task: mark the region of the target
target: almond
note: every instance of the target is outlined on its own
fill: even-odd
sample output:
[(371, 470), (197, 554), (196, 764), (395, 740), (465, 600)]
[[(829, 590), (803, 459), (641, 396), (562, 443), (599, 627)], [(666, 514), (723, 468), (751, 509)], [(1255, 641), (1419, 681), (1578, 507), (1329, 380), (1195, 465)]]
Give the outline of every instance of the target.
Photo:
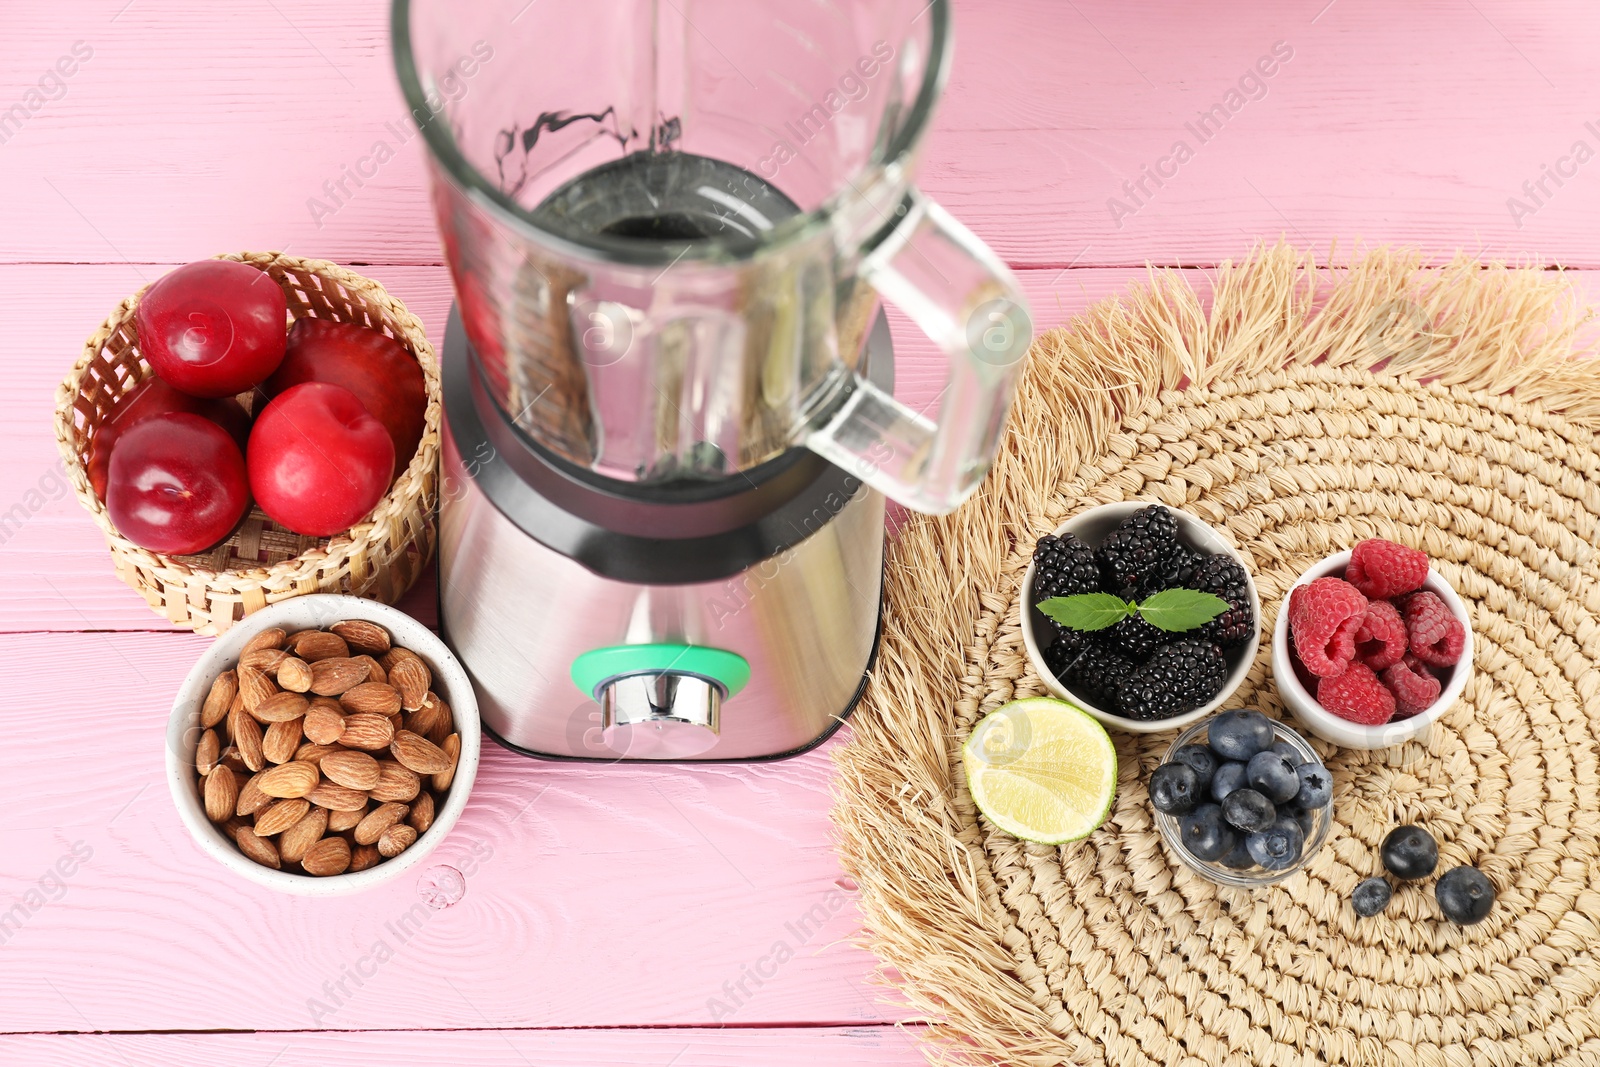
[(349, 748), (377, 751), (387, 749), (393, 739), (394, 729), (389, 719), (381, 715), (366, 713), (348, 715), (344, 721), (344, 730), (339, 742)]
[(304, 797), (280, 800), (261, 810), (256, 816), (254, 827), (255, 834), (260, 837), (270, 837), (285, 831), (299, 822), (310, 810), (312, 805)]
[(246, 666), (266, 674), (275, 674), (286, 659), (291, 658), (289, 653), (281, 649), (261, 649), (242, 655), (239, 661), (239, 666)]
[(239, 690), (245, 709), (252, 711), (261, 703), (278, 691), (276, 684), (260, 671), (250, 667), (241, 665), (238, 669)]
[(304, 797), (315, 789), (321, 780), (318, 766), (312, 763), (296, 761), (267, 768), (259, 777), (258, 786), (262, 792), (271, 797), (282, 798)]
[(309, 631), (298, 636), (293, 646), (295, 654), (300, 658), (312, 663), (325, 659), (339, 657), (349, 657), (350, 650), (343, 638), (336, 634), (322, 631)]
[(253, 774), (245, 764), (236, 747), (230, 745), (223, 751), (219, 761), (223, 765), (228, 766), (243, 781)]
[(379, 662), (371, 655), (363, 655), (352, 657), (357, 662), (366, 664), (368, 668), (367, 680), (382, 683), (387, 682), (387, 673)]
[(366, 681), (370, 668), (367, 660), (344, 657), (333, 657), (317, 661), (310, 666), (311, 676), (310, 691), (318, 695), (337, 696), (350, 690)]
[(281, 833), (278, 840), (279, 853), (284, 862), (300, 862), (308, 849), (321, 838), (331, 822), (331, 814), (327, 809), (317, 806), (310, 806), (306, 814), (293, 826)]
[(340, 703), (350, 713), (368, 713), (384, 716), (392, 715), (402, 709), (402, 698), (399, 691), (386, 683), (365, 682), (343, 693), (340, 697)]
[(388, 684), (399, 690), (401, 697), (401, 706), (408, 711), (414, 711), (421, 707), (431, 685), (431, 672), (419, 657), (413, 656), (399, 659), (388, 671)]
[(309, 707), (309, 700), (301, 694), (287, 691), (279, 691), (254, 706), (250, 711), (251, 715), (259, 721), (265, 723), (283, 722), (300, 718), (304, 715)]
[(336, 745), (307, 743), (300, 745), (295, 754), (294, 759), (301, 761), (320, 764), (321, 759), (333, 752), (344, 750)]
[(234, 838), (239, 848), (246, 856), (259, 864), (276, 869), (281, 869), (281, 863), (277, 848), (267, 839), (257, 836), (251, 828), (241, 826), (234, 832)]
[(453, 724), (453, 717), (448, 706), (431, 690), (426, 694), (421, 707), (407, 715), (406, 728), (412, 732), (427, 738), (436, 744), (448, 735)]
[(402, 803), (383, 803), (367, 814), (355, 828), (353, 834), (354, 842), (359, 845), (375, 844), (383, 832), (393, 825), (405, 819), (409, 812), (408, 806)]
[(341, 837), (325, 837), (310, 847), (301, 859), (301, 867), (308, 874), (321, 877), (334, 876), (345, 872), (351, 864), (351, 851), (349, 843)]
[(221, 761), (220, 742), (215, 730), (207, 729), (202, 732), (196, 748), (195, 761), (198, 772), (203, 776), (208, 775), (214, 767)]
[(435, 804), (432, 794), (426, 791), (422, 791), (411, 804), (411, 810), (407, 820), (408, 824), (420, 834), (426, 833), (431, 826), (435, 816)]
[(302, 738), (302, 719), (296, 719), (272, 723), (267, 729), (263, 738), (262, 747), (263, 754), (267, 761), (274, 764), (286, 763), (293, 759), (301, 744)]
[(421, 778), (412, 771), (395, 761), (385, 760), (379, 761), (380, 775), (380, 782), (368, 792), (372, 798), (381, 802), (401, 801), (408, 802), (416, 797), (421, 789)]
[(417, 659), (416, 654), (402, 647), (394, 647), (377, 657), (380, 663), (386, 671), (392, 671), (396, 663), (404, 659)]
[(214, 767), (205, 779), (204, 790), (204, 806), (207, 817), (213, 822), (222, 822), (232, 815), (239, 796), (239, 787), (237, 779), (231, 769), (226, 766), (220, 765)]
[(332, 746), (340, 741), (346, 728), (344, 716), (338, 711), (313, 704), (307, 712), (303, 721), (303, 730), (306, 737), (319, 746)]
[(255, 651), (263, 649), (279, 649), (284, 646), (286, 634), (282, 628), (272, 627), (263, 630), (250, 639), (243, 647), (241, 651), (241, 657)]
[(358, 845), (352, 851), (349, 872), (353, 873), (368, 869), (378, 864), (382, 860), (378, 848), (372, 845)]
[(356, 751), (341, 751), (325, 756), (320, 763), (321, 772), (330, 781), (356, 790), (370, 790), (379, 784), (381, 776), (378, 761), (366, 752)]
[(298, 693), (305, 693), (311, 689), (313, 678), (312, 667), (305, 661), (291, 656), (285, 658), (278, 666), (276, 676), (279, 686), (286, 690)]
[(380, 625), (366, 620), (347, 620), (332, 624), (328, 629), (344, 639), (349, 647), (363, 653), (380, 654), (387, 652), (391, 647), (391, 637), (388, 631)]
[(398, 762), (420, 775), (431, 775), (450, 771), (453, 760), (442, 749), (423, 737), (409, 731), (403, 730), (398, 732), (390, 746), (390, 752)]
[(440, 746), (450, 761), (450, 768), (446, 771), (434, 774), (431, 781), (434, 791), (442, 796), (449, 791), (458, 765), (461, 745), (460, 734), (452, 733), (445, 739), (444, 743)]
[(262, 746), (262, 734), (260, 726), (255, 719), (242, 708), (230, 713), (228, 721), (229, 732), (246, 766), (253, 772), (261, 771), (265, 765), (265, 761)]
[(214, 727), (225, 718), (238, 692), (238, 681), (236, 671), (231, 669), (222, 673), (213, 681), (203, 705), (200, 718), (201, 726), (205, 728)]
[(306, 795), (306, 799), (319, 806), (334, 811), (349, 811), (364, 810), (369, 796), (364, 792), (324, 781)]
[(408, 824), (400, 823), (388, 827), (377, 840), (377, 848), (380, 855), (385, 858), (393, 858), (415, 843), (419, 832)]
[(259, 789), (259, 780), (262, 774), (258, 773), (248, 779), (240, 790), (234, 811), (235, 815), (242, 817), (254, 815), (273, 800)]
[(245, 714), (242, 694), (237, 693), (230, 705), (228, 713), (222, 721), (223, 737), (225, 741), (232, 742), (232, 718), (235, 712)]
[(342, 832), (352, 830), (364, 817), (368, 809), (365, 805), (349, 810), (333, 810), (328, 812), (327, 827), (327, 832)]

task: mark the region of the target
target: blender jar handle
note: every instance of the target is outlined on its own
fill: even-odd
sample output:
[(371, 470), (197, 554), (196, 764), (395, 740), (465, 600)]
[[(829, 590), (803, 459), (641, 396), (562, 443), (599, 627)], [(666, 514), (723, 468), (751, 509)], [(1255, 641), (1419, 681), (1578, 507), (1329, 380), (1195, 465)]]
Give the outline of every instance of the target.
[(910, 318), (941, 348), (948, 362), (948, 375), (939, 394), (928, 407), (937, 408), (932, 417), (908, 406), (859, 375), (843, 405), (807, 437), (807, 446), (910, 509), (931, 514), (948, 514), (973, 494), (992, 464), (1031, 340), (1031, 319), (1013, 275), (985, 244), (938, 205), (912, 188), (902, 203), (897, 224), (863, 256), (859, 276)]

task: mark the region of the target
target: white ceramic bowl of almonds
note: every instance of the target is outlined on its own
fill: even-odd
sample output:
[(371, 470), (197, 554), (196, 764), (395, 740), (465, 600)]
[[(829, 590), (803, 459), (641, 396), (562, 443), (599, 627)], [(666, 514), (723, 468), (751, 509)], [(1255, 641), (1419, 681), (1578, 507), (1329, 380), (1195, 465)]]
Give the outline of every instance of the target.
[[(447, 646), (425, 626), (396, 609), (374, 601), (337, 594), (310, 594), (283, 601), (250, 615), (216, 640), (191, 669), (174, 701), (167, 734), (166, 768), (171, 794), (184, 823), (204, 851), (244, 878), (283, 892), (312, 896), (348, 895), (389, 882), (421, 862), (449, 832), (467, 803), (480, 757), (479, 717), (471, 682)], [(207, 785), (196, 764), (225, 760), (231, 748), (233, 766), (258, 761), (280, 799), (264, 798), (247, 783), (263, 780), (246, 765), (235, 775), (234, 812), (225, 821), (208, 818)], [(382, 642), (379, 631), (361, 624), (376, 624), (394, 647), (411, 651), (427, 669), (425, 674), (406, 666), (398, 679), (380, 665), (386, 681), (372, 688), (344, 688), (355, 674), (372, 673), (372, 665), (353, 666), (363, 640)], [(283, 658), (264, 656), (278, 631), (291, 638), (303, 631), (325, 630), (338, 624), (349, 637), (347, 657), (334, 641), (307, 637), (304, 658), (285, 645)], [(243, 694), (209, 731), (203, 724), (230, 687), (217, 679), (231, 670), (235, 688), (251, 689), (256, 711), (246, 725)], [(253, 835), (256, 821), (271, 814), (263, 830), (294, 819), (289, 828), (244, 842), (265, 860), (268, 855), (257, 843), (268, 843), (279, 869), (245, 855), (235, 835)], [(363, 785), (377, 762), (381, 783), (364, 792), (330, 780), (320, 766), (330, 755), (341, 761), (339, 777)], [(391, 733), (395, 720), (385, 713), (403, 687), (415, 710), (397, 709), (402, 726), (416, 725), (428, 734)], [(438, 765), (441, 750), (455, 766), (437, 777), (405, 770), (405, 761), (424, 768)], [(230, 790), (219, 780), (210, 797), (215, 814), (222, 815)], [(375, 859), (356, 842), (383, 830), (368, 848), (383, 850)], [(240, 715), (241, 744), (231, 744), (228, 726)], [(262, 729), (261, 754), (239, 750), (255, 748), (251, 724)], [(303, 736), (308, 733), (328, 740), (337, 734), (340, 745), (319, 745)], [(260, 666), (253, 678), (241, 667), (242, 654)], [(318, 772), (315, 792), (300, 795), (314, 768)], [(403, 800), (413, 778), (420, 789), (409, 803)], [(279, 844), (287, 851), (304, 859), (283, 861)], [(319, 697), (317, 690), (343, 689), (342, 694)], [(318, 829), (319, 811), (326, 811), (329, 824)], [(429, 698), (416, 687), (425, 677)], [(354, 849), (339, 874), (345, 849)], [(238, 815), (241, 794), (249, 811)]]

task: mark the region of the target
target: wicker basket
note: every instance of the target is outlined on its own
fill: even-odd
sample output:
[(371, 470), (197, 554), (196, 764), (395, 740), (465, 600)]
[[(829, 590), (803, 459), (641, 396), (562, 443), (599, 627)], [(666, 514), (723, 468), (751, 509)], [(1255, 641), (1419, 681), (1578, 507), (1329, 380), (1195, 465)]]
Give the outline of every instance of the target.
[(78, 497), (103, 530), (120, 578), (142, 594), (153, 609), (173, 623), (212, 636), (265, 605), (310, 592), (342, 592), (393, 603), (413, 584), (434, 553), (441, 409), (438, 362), (420, 321), (377, 283), (332, 263), (268, 252), (233, 254), (217, 257), (247, 263), (268, 273), (283, 288), (292, 317), (311, 316), (361, 324), (393, 336), (416, 358), (424, 373), (428, 398), (424, 434), (410, 463), (364, 522), (330, 539), (298, 535), (276, 525), (257, 506), (229, 539), (202, 555), (171, 556), (142, 549), (117, 532), (87, 477), (88, 448), (98, 427), (119, 397), (152, 373), (139, 350), (133, 314), (143, 290), (122, 301), (86, 342), (85, 352), (56, 392), (57, 441)]

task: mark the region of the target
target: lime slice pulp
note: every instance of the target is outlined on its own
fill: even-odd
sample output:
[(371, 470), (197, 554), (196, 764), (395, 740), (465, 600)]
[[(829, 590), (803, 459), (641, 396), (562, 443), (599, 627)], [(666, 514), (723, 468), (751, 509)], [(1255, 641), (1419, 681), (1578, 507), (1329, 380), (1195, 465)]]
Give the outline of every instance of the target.
[(1059, 844), (1084, 838), (1106, 819), (1115, 795), (1117, 764), (1115, 748), (1103, 726), (1090, 715), (1063, 701), (1042, 697), (1011, 701), (979, 721), (961, 750), (970, 791), (975, 803), (993, 825), (1018, 838), (1044, 844)]

